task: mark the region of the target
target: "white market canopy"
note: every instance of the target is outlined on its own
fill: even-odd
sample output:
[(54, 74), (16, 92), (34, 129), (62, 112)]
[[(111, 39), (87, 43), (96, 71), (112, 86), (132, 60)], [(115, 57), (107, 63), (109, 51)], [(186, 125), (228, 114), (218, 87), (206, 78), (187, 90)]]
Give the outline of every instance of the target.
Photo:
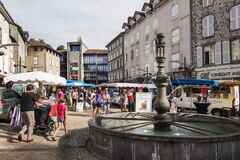
[(28, 83), (41, 82), (45, 84), (56, 85), (66, 85), (66, 79), (62, 77), (45, 72), (39, 71), (35, 71), (37, 72), (31, 72), (21, 73), (10, 75), (4, 78), (4, 82), (6, 83), (10, 81), (12, 81), (16, 83)]
[(104, 83), (96, 86), (99, 87), (109, 87), (124, 88), (145, 88), (154, 89), (157, 87), (153, 84), (147, 84), (131, 83)]

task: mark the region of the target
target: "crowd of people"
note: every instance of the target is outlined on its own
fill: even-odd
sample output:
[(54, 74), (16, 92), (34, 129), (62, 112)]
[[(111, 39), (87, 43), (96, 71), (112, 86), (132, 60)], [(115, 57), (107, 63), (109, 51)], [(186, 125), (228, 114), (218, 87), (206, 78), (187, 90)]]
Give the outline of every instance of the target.
[[(88, 89), (76, 87), (70, 88), (63, 87), (55, 89), (50, 89), (46, 87), (41, 83), (39, 83), (37, 88), (35, 85), (30, 84), (26, 86), (24, 92), (19, 95), (20, 102), (20, 106), (21, 118), (23, 125), (21, 126), (21, 130), (18, 134), (18, 140), (22, 141), (26, 139), (27, 144), (33, 141), (32, 134), (33, 136), (33, 129), (46, 125), (48, 119), (51, 119), (54, 123), (54, 131), (51, 136), (51, 139), (55, 141), (59, 130), (60, 126), (64, 126), (65, 134), (69, 136), (68, 123), (67, 112), (70, 110), (77, 111), (79, 105), (81, 105), (84, 109), (92, 111), (92, 118), (95, 119), (98, 114), (107, 114), (111, 112), (110, 108), (111, 100), (114, 97), (115, 93), (107, 88), (90, 88)], [(119, 103), (122, 112), (135, 112), (135, 97), (136, 89), (132, 88), (127, 88), (119, 90), (117, 95), (119, 98)], [(14, 85), (10, 82), (7, 86), (10, 88)]]

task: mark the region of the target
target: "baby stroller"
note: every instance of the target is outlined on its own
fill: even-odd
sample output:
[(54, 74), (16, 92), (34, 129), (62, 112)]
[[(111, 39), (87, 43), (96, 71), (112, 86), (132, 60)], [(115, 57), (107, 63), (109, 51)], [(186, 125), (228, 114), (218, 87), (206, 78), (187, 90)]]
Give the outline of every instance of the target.
[(44, 104), (46, 105), (39, 106), (39, 107), (35, 109), (35, 121), (34, 134), (38, 135), (49, 136), (51, 135), (54, 130), (54, 124), (55, 122), (49, 117), (49, 113), (51, 108), (51, 105)]

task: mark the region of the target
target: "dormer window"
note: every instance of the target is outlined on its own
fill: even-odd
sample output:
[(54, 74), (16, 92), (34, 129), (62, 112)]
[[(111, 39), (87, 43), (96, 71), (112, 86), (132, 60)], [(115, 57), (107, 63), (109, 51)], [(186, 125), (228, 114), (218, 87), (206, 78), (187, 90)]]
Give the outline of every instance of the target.
[(148, 3), (144, 3), (142, 10), (143, 12), (148, 13), (152, 11), (153, 10), (152, 5), (153, 4)]
[(160, 0), (153, 0), (152, 5), (153, 3), (153, 7), (155, 7), (159, 4)]
[(122, 29), (126, 30), (130, 29), (128, 24), (126, 23), (124, 23), (122, 27)]
[(145, 13), (144, 12), (136, 11), (135, 10), (134, 17), (137, 22), (141, 20), (141, 19), (145, 17)]
[(128, 20), (128, 24), (131, 26), (135, 24), (135, 19), (133, 17), (129, 17)]

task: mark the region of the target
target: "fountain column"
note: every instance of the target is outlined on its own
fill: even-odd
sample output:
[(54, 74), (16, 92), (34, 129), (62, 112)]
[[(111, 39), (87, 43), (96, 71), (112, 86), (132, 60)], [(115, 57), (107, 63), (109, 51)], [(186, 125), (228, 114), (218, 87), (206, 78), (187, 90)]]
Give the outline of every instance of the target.
[(168, 83), (168, 78), (165, 72), (165, 60), (166, 62), (165, 53), (165, 44), (163, 40), (164, 38), (163, 34), (159, 33), (156, 38), (155, 42), (156, 46), (156, 60), (158, 65), (158, 69), (157, 76), (155, 82), (156, 85), (158, 89), (158, 94), (155, 101), (153, 105), (154, 105), (155, 110), (157, 113), (154, 117), (154, 127), (157, 131), (158, 130), (170, 129), (170, 128), (172, 121), (170, 117), (167, 113), (170, 109), (170, 105), (167, 98), (166, 94), (166, 90)]

